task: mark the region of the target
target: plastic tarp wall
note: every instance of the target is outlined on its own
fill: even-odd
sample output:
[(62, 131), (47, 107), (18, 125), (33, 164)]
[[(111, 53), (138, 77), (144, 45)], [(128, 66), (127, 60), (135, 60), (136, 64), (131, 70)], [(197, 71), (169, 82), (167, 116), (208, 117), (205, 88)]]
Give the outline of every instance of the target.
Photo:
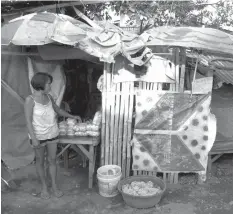
[[(34, 152), (30, 146), (29, 141), (24, 112), (24, 105), (8, 92), (2, 83), (2, 159), (10, 169), (17, 169), (31, 163), (34, 159)], [(50, 62), (39, 59), (33, 59), (22, 56), (18, 56), (2, 55), (2, 80), (6, 83), (24, 100), (31, 93), (32, 89), (29, 81), (35, 72), (45, 72), (50, 73), (53, 77), (52, 90), (51, 94), (59, 106), (62, 100), (65, 88), (65, 76), (61, 64), (57, 64), (57, 62)], [(20, 48), (15, 46), (13, 51), (20, 52)]]
[[(27, 131), (26, 123), (24, 113), (24, 108), (23, 103), (21, 103), (6, 90), (2, 84), (2, 103), (1, 107), (2, 119), (2, 136), (1, 140), (2, 144), (2, 159), (5, 163), (10, 169), (16, 169), (29, 164), (33, 161), (34, 157), (34, 152), (30, 146)], [(2, 55), (1, 64), (1, 76), (2, 80), (8, 84), (18, 95), (24, 99), (30, 94), (30, 90), (28, 78), (27, 65), (27, 58), (24, 56)], [(18, 47), (12, 48), (5, 48), (9, 51), (15, 51), (20, 52), (22, 48)], [(2, 49), (4, 48), (2, 45)]]
[[(30, 82), (32, 78), (35, 73), (40, 72), (44, 72), (48, 73), (53, 77), (53, 81), (51, 85), (51, 93), (50, 93), (54, 99), (57, 105), (60, 106), (64, 94), (65, 88), (65, 83), (66, 81), (64, 72), (62, 66), (62, 62), (64, 61), (45, 61), (37, 57), (35, 58), (28, 58), (28, 76)], [(31, 92), (32, 91), (33, 93), (33, 89), (30, 83)]]

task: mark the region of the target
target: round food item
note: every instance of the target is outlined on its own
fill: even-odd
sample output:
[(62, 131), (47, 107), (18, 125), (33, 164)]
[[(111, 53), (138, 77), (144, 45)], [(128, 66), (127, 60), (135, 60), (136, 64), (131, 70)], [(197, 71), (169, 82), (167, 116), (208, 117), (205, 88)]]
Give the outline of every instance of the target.
[(99, 132), (91, 131), (87, 131), (87, 135), (95, 137), (99, 136), (101, 134)]
[(94, 124), (87, 124), (86, 129), (87, 127), (87, 131), (99, 131), (99, 129), (100, 127)]
[(87, 136), (87, 133), (86, 132), (82, 132), (78, 131), (80, 132), (75, 132), (75, 135), (78, 136)]

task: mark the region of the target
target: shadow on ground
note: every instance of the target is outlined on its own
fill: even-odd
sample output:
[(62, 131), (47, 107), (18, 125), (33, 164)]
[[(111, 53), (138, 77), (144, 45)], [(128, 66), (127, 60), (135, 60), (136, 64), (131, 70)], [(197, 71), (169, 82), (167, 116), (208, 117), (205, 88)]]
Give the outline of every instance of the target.
[(13, 172), (14, 178), (19, 188), (12, 190), (2, 186), (2, 213), (5, 214), (57, 214), (118, 214), (180, 214), (233, 214), (233, 159), (232, 155), (224, 155), (217, 163), (213, 164), (212, 173), (204, 185), (195, 185), (196, 175), (183, 175), (180, 179), (181, 184), (175, 185), (168, 185), (168, 189), (164, 197), (159, 205), (150, 209), (134, 209), (126, 205), (120, 195), (113, 198), (104, 198), (98, 194), (98, 188), (96, 183), (92, 190), (87, 189), (87, 168), (83, 168), (77, 164), (77, 160), (73, 160), (70, 168), (66, 171), (61, 165), (59, 168), (59, 183), (61, 188), (65, 193), (63, 197), (59, 199), (53, 197), (48, 200), (43, 200), (39, 198), (40, 186), (36, 174), (34, 164)]

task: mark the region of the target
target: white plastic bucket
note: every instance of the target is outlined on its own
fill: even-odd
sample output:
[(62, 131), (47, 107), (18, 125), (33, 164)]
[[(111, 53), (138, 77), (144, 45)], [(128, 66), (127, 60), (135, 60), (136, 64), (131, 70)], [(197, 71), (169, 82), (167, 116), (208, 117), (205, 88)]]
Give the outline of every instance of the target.
[[(98, 176), (103, 178), (105, 179), (110, 178), (114, 178), (121, 174), (121, 167), (117, 165), (105, 165), (103, 166), (99, 168), (98, 167), (97, 174)], [(110, 171), (109, 170), (113, 173), (111, 174), (107, 173)]]
[[(122, 175), (120, 166), (115, 165), (107, 165), (100, 167), (97, 171), (97, 175), (99, 191), (99, 194), (104, 197), (112, 197), (116, 196), (119, 192), (117, 187)], [(108, 173), (105, 173), (112, 169), (113, 174), (109, 175)]]

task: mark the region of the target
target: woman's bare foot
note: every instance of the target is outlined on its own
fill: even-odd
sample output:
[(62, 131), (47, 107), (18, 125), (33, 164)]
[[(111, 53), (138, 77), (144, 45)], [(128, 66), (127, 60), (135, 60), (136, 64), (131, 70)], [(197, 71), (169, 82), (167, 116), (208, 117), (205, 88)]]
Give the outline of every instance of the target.
[(59, 198), (63, 196), (63, 192), (57, 188), (53, 188), (53, 190), (55, 197)]
[(47, 189), (48, 188), (42, 188), (41, 194), (41, 198), (46, 200), (50, 198), (50, 195)]

